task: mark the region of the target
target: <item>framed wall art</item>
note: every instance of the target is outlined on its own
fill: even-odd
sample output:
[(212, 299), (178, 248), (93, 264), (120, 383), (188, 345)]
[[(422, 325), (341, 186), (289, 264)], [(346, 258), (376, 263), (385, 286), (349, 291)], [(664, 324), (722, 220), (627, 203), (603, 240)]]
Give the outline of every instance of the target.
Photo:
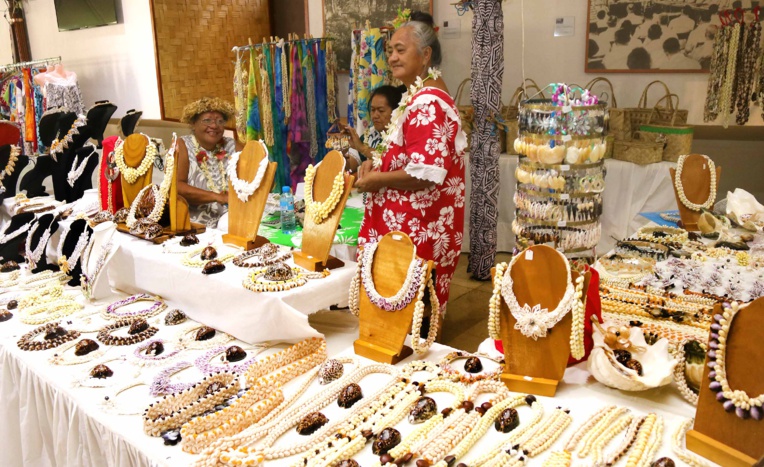
[(414, 11), (425, 11), (432, 14), (432, 0), (369, 0), (365, 1), (349, 0), (323, 0), (324, 36), (336, 39), (333, 45), (333, 49), (337, 55), (338, 69), (345, 72), (350, 69), (351, 49), (351, 33), (353, 29), (362, 28), (368, 19), (371, 27), (380, 27), (395, 19), (399, 8)]
[(709, 72), (714, 39), (721, 26), (719, 16), (720, 6), (718, 1), (698, 0), (626, 1), (601, 0), (588, 0), (588, 24), (585, 71), (593, 73), (624, 72), (632, 73)]

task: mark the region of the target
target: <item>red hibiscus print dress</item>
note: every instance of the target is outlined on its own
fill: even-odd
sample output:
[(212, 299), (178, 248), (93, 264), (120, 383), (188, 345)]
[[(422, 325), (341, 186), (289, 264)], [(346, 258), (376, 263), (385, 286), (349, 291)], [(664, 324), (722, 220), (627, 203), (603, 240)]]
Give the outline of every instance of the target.
[(359, 244), (378, 240), (388, 232), (398, 230), (408, 234), (416, 246), (418, 257), (435, 261), (437, 268), (436, 290), (441, 306), (441, 312), (445, 312), (451, 279), (455, 270), (461, 249), (463, 234), (465, 195), (465, 170), (464, 151), (467, 145), (458, 112), (451, 97), (445, 92), (437, 88), (425, 87), (414, 95), (404, 114), (404, 124), (395, 129), (379, 170), (385, 172), (404, 170), (413, 177), (434, 182), (434, 187), (418, 191), (410, 191), (386, 188), (367, 196), (365, 213), (359, 234)]

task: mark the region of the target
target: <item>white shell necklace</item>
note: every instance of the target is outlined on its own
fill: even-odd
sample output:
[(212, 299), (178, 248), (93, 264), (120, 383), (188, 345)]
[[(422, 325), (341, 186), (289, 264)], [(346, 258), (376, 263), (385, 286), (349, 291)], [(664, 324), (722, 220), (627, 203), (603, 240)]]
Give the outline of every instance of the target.
[(228, 178), (232, 185), (239, 199), (243, 202), (247, 202), (249, 199), (259, 187), (265, 174), (269, 161), (267, 146), (260, 140), (259, 142), (265, 150), (265, 154), (259, 165), (254, 178), (251, 182), (247, 182), (239, 178), (237, 174), (237, 166), (241, 152), (237, 152), (233, 153), (228, 162), (227, 167), (227, 172)]
[(86, 226), (80, 235), (70, 256), (66, 257), (63, 253), (63, 249), (66, 237), (68, 236), (69, 230), (67, 230), (61, 237), (57, 249), (58, 264), (63, 272), (67, 274), (75, 267), (83, 252), (90, 242), (90, 229)]
[(30, 229), (31, 224), (27, 223), (12, 232), (7, 233), (3, 233), (0, 237), (0, 244), (3, 244), (17, 237)]
[(684, 206), (693, 211), (699, 211), (704, 208), (709, 210), (713, 205), (716, 199), (717, 183), (717, 177), (714, 161), (707, 156), (700, 155), (707, 160), (707, 166), (709, 171), (710, 181), (710, 190), (708, 199), (703, 204), (697, 204), (692, 202), (687, 198), (683, 187), (682, 176), (683, 168), (687, 155), (681, 155), (678, 160), (675, 173), (674, 184), (677, 195)]
[(516, 321), (514, 329), (518, 330), (525, 336), (535, 340), (546, 337), (548, 329), (552, 328), (570, 311), (575, 292), (571, 277), (570, 263), (561, 253), (560, 258), (565, 262), (567, 276), (565, 293), (555, 309), (551, 312), (537, 304), (531, 307), (528, 303), (521, 307), (513, 290), (513, 282), (511, 276), (511, 269), (520, 257), (526, 253), (521, 253), (513, 258), (503, 278), (501, 286), (501, 294), (507, 304), (512, 315)]
[(88, 161), (91, 156), (97, 152), (97, 150), (95, 146), (91, 144), (88, 145), (93, 149), (88, 155), (84, 156), (81, 162), (79, 162), (79, 155), (76, 155), (71, 168), (67, 175), (67, 181), (70, 187), (74, 187), (74, 185), (83, 173), (87, 165)]
[(363, 257), (361, 265), (361, 274), (363, 283), (366, 293), (373, 304), (387, 311), (397, 311), (407, 306), (416, 295), (419, 288), (419, 282), (413, 284), (416, 279), (421, 279), (422, 274), (421, 272), (422, 262), (417, 260), (415, 246), (413, 249), (411, 261), (407, 271), (406, 277), (400, 289), (392, 296), (388, 297), (384, 297), (376, 290), (372, 274), (372, 267), (375, 253), (378, 246), (377, 242), (365, 244), (363, 253)]
[(34, 250), (31, 249), (31, 243), (34, 235), (40, 227), (39, 221), (35, 226), (27, 237), (25, 245), (25, 255), (30, 265), (30, 268), (34, 268), (42, 256), (46, 246), (52, 234), (51, 229), (53, 222), (52, 220), (51, 223), (41, 236)]

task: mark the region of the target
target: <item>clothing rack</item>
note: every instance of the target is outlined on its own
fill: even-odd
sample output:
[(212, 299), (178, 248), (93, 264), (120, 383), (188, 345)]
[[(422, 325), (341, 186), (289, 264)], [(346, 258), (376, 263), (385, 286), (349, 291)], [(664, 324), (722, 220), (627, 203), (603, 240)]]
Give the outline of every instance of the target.
[(269, 45), (280, 45), (290, 43), (299, 43), (304, 42), (313, 43), (323, 41), (334, 41), (334, 38), (316, 38), (310, 37), (308, 38), (287, 40), (283, 39), (276, 41), (270, 41), (268, 42), (264, 41), (260, 43), (250, 44), (242, 46), (236, 46), (232, 47), (232, 52), (239, 52)]
[(16, 70), (37, 65), (49, 65), (54, 64), (61, 63), (62, 60), (60, 56), (43, 59), (21, 62), (3, 65), (0, 65), (0, 72), (4, 72), (10, 70)]

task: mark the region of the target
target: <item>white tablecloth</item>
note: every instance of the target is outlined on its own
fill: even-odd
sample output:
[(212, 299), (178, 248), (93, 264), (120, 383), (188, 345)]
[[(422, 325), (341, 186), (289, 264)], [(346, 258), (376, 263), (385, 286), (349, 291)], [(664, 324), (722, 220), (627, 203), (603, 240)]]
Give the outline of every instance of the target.
[[(22, 325), (15, 319), (0, 325), (0, 409), (3, 416), (0, 433), (4, 448), (0, 451), (0, 465), (5, 467), (68, 466), (141, 466), (160, 465), (175, 466), (188, 465), (195, 457), (181, 451), (180, 446), (164, 446), (161, 439), (148, 437), (143, 433), (140, 415), (109, 415), (102, 408), (103, 398), (115, 390), (73, 387), (71, 382), (92, 367), (93, 363), (70, 367), (51, 367), (46, 361), (54, 351), (38, 352), (23, 352), (15, 344), (16, 338), (31, 327)], [(694, 415), (694, 408), (682, 399), (675, 388), (670, 386), (641, 393), (627, 393), (608, 388), (595, 382), (581, 364), (567, 370), (555, 398), (539, 398), (544, 404), (547, 415), (554, 407), (562, 406), (571, 410), (573, 423), (550, 450), (530, 461), (529, 465), (540, 465), (550, 452), (560, 448), (576, 428), (602, 407), (611, 404), (629, 407), (641, 415), (654, 411), (665, 418), (663, 441), (658, 457), (671, 455), (671, 436), (681, 421)], [(321, 317), (325, 325), (316, 325), (327, 335), (329, 355), (352, 355), (352, 342), (357, 336), (356, 320), (346, 314), (331, 312)], [(134, 389), (119, 398), (126, 398), (141, 410), (153, 401), (145, 386)], [(491, 428), (466, 458), (467, 462), (500, 439), (500, 435)], [(386, 379), (373, 374), (360, 382), (365, 395), (375, 392)], [(436, 362), (453, 349), (436, 344), (425, 359)], [(372, 456), (369, 444), (356, 458), (361, 465), (370, 465), (376, 457)], [(314, 382), (301, 401), (315, 397), (323, 387)], [(331, 419), (342, 413), (335, 403), (321, 411)], [(283, 446), (300, 437), (292, 431), (283, 436), (276, 446)], [(414, 427), (403, 421), (396, 426), (404, 436)], [(295, 459), (291, 458), (270, 462), (265, 465), (290, 465)], [(528, 408), (518, 408), (522, 423), (528, 419)], [(285, 387), (287, 395), (300, 383), (294, 380)], [(433, 395), (441, 408), (446, 403), (440, 393)], [(157, 336), (166, 337), (172, 330), (164, 327)], [(115, 355), (126, 351), (113, 349)], [(371, 361), (360, 359), (365, 365)]]
[[(676, 166), (674, 163), (664, 162), (642, 166), (612, 159), (605, 160), (606, 176), (606, 187), (603, 195), (602, 236), (596, 250), (601, 254), (610, 250), (616, 245), (613, 237), (623, 239), (649, 221), (639, 216), (639, 212), (651, 212), (677, 209), (668, 168)], [(518, 156), (503, 154), (499, 160), (500, 188), (497, 230), (498, 240), (497, 251), (511, 252), (515, 244), (515, 239), (511, 226), (515, 213), (515, 207), (513, 199), (516, 185), (515, 172), (519, 160)], [(471, 186), (468, 167), (467, 166), (466, 200), (463, 251), (469, 251), (469, 205)]]
[(320, 335), (308, 323), (307, 316), (312, 313), (336, 305), (346, 306), (350, 282), (356, 270), (356, 263), (348, 262), (341, 268), (332, 270), (328, 277), (309, 281), (306, 285), (282, 292), (256, 293), (244, 288), (241, 284), (251, 269), (236, 267), (230, 261), (222, 273), (207, 275), (201, 274), (201, 269), (184, 266), (181, 262), (182, 254), (164, 254), (162, 247), (126, 234), (116, 233), (122, 246), (109, 264), (108, 272), (111, 284), (116, 289), (129, 293), (147, 292), (171, 299), (192, 318), (207, 325), (228, 333), (246, 342), (285, 341), (293, 342), (304, 338)]

